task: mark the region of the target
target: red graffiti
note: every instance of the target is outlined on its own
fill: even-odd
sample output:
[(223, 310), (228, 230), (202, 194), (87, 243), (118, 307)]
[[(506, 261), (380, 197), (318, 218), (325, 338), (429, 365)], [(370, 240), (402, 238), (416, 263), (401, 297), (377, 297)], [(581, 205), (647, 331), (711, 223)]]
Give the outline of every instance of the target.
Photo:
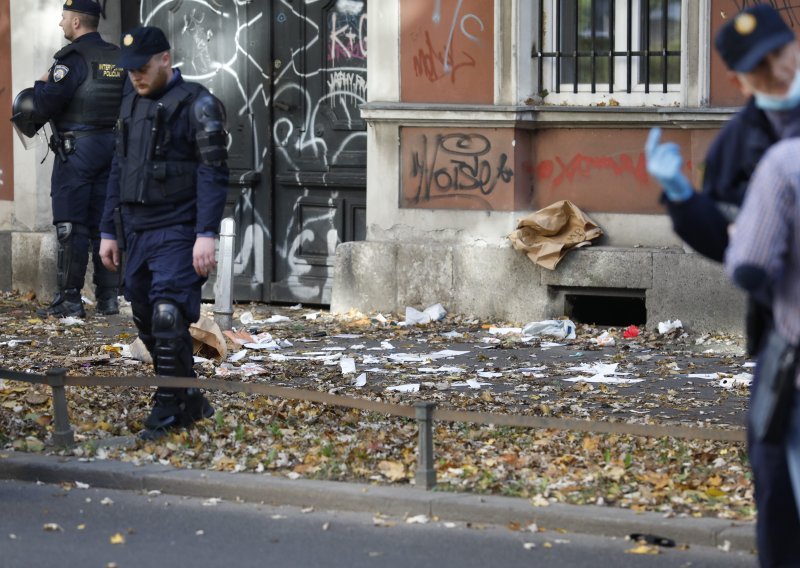
[(644, 185), (650, 181), (646, 168), (646, 162), (644, 154), (640, 153), (636, 161), (628, 154), (623, 154), (618, 157), (610, 156), (588, 156), (581, 154), (577, 154), (566, 164), (559, 156), (554, 159), (555, 163), (550, 160), (544, 160), (535, 167), (535, 174), (540, 179), (550, 179), (556, 172), (557, 163), (559, 170), (552, 182), (554, 188), (558, 187), (565, 181), (573, 182), (576, 177), (589, 178), (593, 170), (610, 170), (614, 175), (619, 176), (626, 174), (630, 174), (640, 183)]
[(460, 52), (464, 59), (457, 61), (453, 51), (448, 50), (447, 57), (447, 61), (445, 61), (445, 56), (442, 51), (437, 52), (433, 46), (429, 32), (426, 30), (425, 35), (427, 49), (419, 49), (418, 54), (413, 58), (414, 72), (417, 77), (424, 76), (431, 82), (435, 82), (450, 75), (451, 84), (455, 84), (457, 71), (463, 67), (476, 67), (476, 59), (464, 51)]

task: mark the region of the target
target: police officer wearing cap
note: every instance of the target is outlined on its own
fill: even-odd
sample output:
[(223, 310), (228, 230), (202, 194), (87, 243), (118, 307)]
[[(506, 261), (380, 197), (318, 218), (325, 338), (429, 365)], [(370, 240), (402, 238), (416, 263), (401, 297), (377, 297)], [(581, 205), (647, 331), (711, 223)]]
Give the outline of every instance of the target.
[(113, 128), (119, 111), (124, 76), (117, 64), (119, 48), (103, 40), (97, 30), (102, 8), (92, 0), (65, 0), (60, 26), (70, 43), (55, 54), (53, 66), (32, 88), (32, 107), (42, 123), (49, 121), (54, 130), (50, 143), (55, 155), (51, 181), (51, 195), (53, 218), (58, 240), (57, 279), (58, 291), (51, 305), (38, 313), (45, 316), (86, 316), (81, 296), (91, 248), (94, 264), (94, 279), (97, 314), (118, 314), (119, 276), (108, 271), (99, 259), (99, 230), (114, 142)]
[[(170, 45), (162, 31), (155, 27), (139, 27), (123, 35), (119, 65), (128, 71), (128, 79), (117, 125), (116, 149), (109, 180), (107, 201), (102, 223), (101, 257), (107, 268), (117, 271), (120, 261), (120, 245), (124, 242), (127, 256), (124, 283), (125, 297), (130, 301), (139, 336), (151, 353), (157, 375), (193, 377), (193, 353), (189, 325), (200, 318), (201, 288), (215, 264), (215, 244), (225, 205), (228, 179), (225, 111), (222, 103), (200, 84), (184, 81), (179, 69), (172, 67)], [(213, 415), (213, 408), (199, 390), (158, 388), (154, 396), (154, 405), (141, 435), (146, 439), (158, 438), (169, 430)], [(114, 223), (117, 210), (122, 223)]]
[[(697, 194), (682, 172), (683, 161), (676, 143), (660, 143), (661, 130), (657, 128), (650, 132), (645, 149), (648, 172), (662, 185), (666, 205), (676, 233), (698, 252), (718, 262), (723, 261), (729, 235), (729, 230), (743, 201), (752, 174), (769, 147), (781, 139), (800, 135), (800, 48), (793, 33), (775, 10), (767, 4), (760, 4), (743, 11), (723, 26), (715, 37), (715, 47), (728, 67), (731, 81), (748, 99), (746, 104), (726, 125), (714, 140), (707, 154), (702, 191)], [(760, 565), (764, 567), (800, 566), (800, 524), (783, 444), (766, 443), (748, 435), (748, 451), (754, 479), (756, 504), (758, 511), (756, 536)], [(758, 381), (758, 370), (766, 337), (772, 326), (770, 299), (751, 296), (748, 302), (747, 326), (748, 352), (752, 355), (760, 355), (754, 381)]]

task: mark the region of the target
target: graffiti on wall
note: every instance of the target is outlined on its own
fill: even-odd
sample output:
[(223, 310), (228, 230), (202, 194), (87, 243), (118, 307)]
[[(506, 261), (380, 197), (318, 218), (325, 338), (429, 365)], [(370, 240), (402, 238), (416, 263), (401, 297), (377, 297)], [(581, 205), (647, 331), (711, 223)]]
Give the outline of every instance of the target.
[[(646, 186), (652, 182), (646, 168), (646, 159), (643, 152), (635, 153), (623, 153), (609, 155), (586, 155), (578, 152), (569, 157), (559, 156), (539, 161), (536, 166), (530, 169), (538, 181), (549, 182), (555, 190), (565, 183), (574, 183), (584, 180), (589, 180), (594, 176), (599, 174), (608, 173), (615, 177), (626, 177), (633, 178), (639, 185)], [(685, 166), (687, 172), (691, 175), (692, 164), (689, 160)]]
[[(276, 23), (292, 29), (314, 30), (302, 48), (292, 49), (289, 61), (281, 61), (281, 68), (273, 83), (273, 95), (276, 109), (273, 131), (276, 172), (294, 172), (297, 177), (304, 172), (327, 172), (334, 168), (347, 166), (354, 155), (366, 156), (366, 132), (360, 117), (358, 106), (367, 102), (366, 60), (368, 49), (368, 22), (365, 0), (337, 0), (332, 10), (325, 12), (323, 21), (317, 21), (302, 13), (289, 0), (281, 0)], [(313, 275), (320, 277), (319, 264), (313, 265), (307, 258), (333, 257), (340, 240), (336, 206), (342, 195), (333, 188), (327, 193), (323, 204), (306, 186), (296, 192), (290, 213), (283, 205), (280, 213), (289, 220), (281, 235), (276, 235), (275, 249), (278, 256), (285, 259), (288, 275), (285, 281), (298, 298), (305, 301), (320, 297), (323, 288), (332, 286), (332, 270), (321, 280), (317, 278), (311, 281), (302, 277)], [(307, 0), (305, 5), (325, 4), (327, 0)], [(310, 56), (320, 45), (323, 50), (323, 57)], [(323, 176), (322, 186), (328, 185)]]
[[(231, 155), (238, 153), (251, 170), (240, 173), (243, 188), (235, 206), (238, 252), (233, 266), (237, 276), (252, 270), (252, 286), (261, 286), (271, 277), (265, 273), (265, 243), (274, 242), (276, 261), (288, 266), (290, 277), (300, 278), (310, 270), (302, 251), (318, 246), (313, 240), (326, 239), (325, 251), (332, 256), (339, 238), (333, 217), (337, 192), (330, 192), (330, 206), (325, 214), (304, 216), (297, 213), (310, 192), (307, 188), (292, 193), (295, 209), (288, 226), (276, 225), (270, 235), (270, 221), (262, 216), (263, 205), (256, 206), (258, 199), (248, 179), (265, 170), (272, 149), (274, 153), (273, 171), (303, 172), (329, 169), (359, 153), (365, 156), (366, 136), (363, 130), (355, 131), (361, 125), (358, 105), (367, 102), (366, 59), (368, 46), (366, 2), (359, 0), (304, 0), (302, 7), (291, 0), (257, 4), (249, 0), (185, 0), (179, 2), (143, 1), (139, 20), (146, 25), (158, 25), (171, 30), (176, 65), (187, 80), (203, 83), (225, 102), (229, 117)], [(276, 58), (266, 62), (270, 43), (256, 40), (266, 37), (265, 28), (275, 34)], [(353, 131), (332, 141), (330, 134), (331, 121), (344, 131), (353, 126)], [(299, 297), (318, 298), (319, 288), (303, 290), (298, 284)], [(239, 120), (237, 128), (230, 128), (232, 114)], [(307, 56), (322, 49), (323, 58)]]
[(542, 181), (546, 180), (550, 182), (555, 189), (565, 182), (573, 182), (577, 178), (589, 179), (597, 171), (608, 171), (617, 177), (627, 175), (631, 176), (639, 183), (644, 185), (649, 182), (649, 176), (646, 169), (645, 155), (641, 153), (637, 156), (625, 153), (616, 155), (592, 156), (577, 153), (568, 159), (560, 156), (540, 161), (533, 170), (537, 179)]
[(459, 130), (448, 129), (443, 131), (434, 129), (402, 128), (401, 133), (401, 153), (403, 157), (402, 191), (404, 206), (429, 208), (450, 207), (491, 210), (506, 208), (509, 198), (513, 199), (515, 173), (513, 163), (513, 156), (508, 154), (513, 145), (509, 137), (514, 134), (473, 129)]
[[(480, 49), (481, 39), (478, 34), (486, 30), (486, 26), (481, 18), (474, 13), (463, 13), (463, 0), (459, 0), (452, 13), (444, 15), (446, 21), (442, 21), (442, 0), (435, 0), (430, 22), (436, 26), (445, 25), (447, 38), (443, 46), (434, 47), (429, 29), (424, 31), (425, 47), (419, 49), (413, 60), (414, 71), (417, 77), (423, 77), (433, 83), (448, 77), (451, 83), (455, 83), (459, 69), (463, 67), (475, 67), (476, 59), (470, 52), (470, 43), (474, 44), (475, 48)], [(454, 46), (459, 38), (467, 41), (458, 42), (458, 47)], [(474, 32), (470, 26), (474, 26)]]
[(493, 87), (494, 24), (493, 19), (493, 4), (474, 0), (406, 0), (401, 5), (401, 84), (403, 100), (425, 102), (491, 102)]

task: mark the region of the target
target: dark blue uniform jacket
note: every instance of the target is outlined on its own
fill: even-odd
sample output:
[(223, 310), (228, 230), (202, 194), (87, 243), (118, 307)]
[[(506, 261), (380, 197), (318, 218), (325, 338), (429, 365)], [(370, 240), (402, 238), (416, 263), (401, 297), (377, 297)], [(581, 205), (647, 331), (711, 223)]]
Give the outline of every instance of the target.
[(676, 233), (696, 251), (718, 262), (722, 262), (728, 242), (728, 226), (734, 219), (725, 213), (725, 208), (738, 209), (742, 204), (748, 183), (757, 165), (769, 147), (778, 141), (778, 136), (764, 112), (756, 107), (752, 97), (745, 107), (730, 120), (715, 139), (707, 154), (702, 192), (683, 202), (675, 203), (665, 200)]

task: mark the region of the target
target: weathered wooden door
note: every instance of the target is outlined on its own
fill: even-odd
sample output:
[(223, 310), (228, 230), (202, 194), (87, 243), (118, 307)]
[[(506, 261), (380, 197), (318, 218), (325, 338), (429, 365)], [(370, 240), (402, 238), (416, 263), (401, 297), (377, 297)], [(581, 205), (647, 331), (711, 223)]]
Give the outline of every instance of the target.
[(229, 215), (235, 216), (237, 228), (234, 299), (326, 304), (330, 302), (335, 246), (342, 241), (365, 239), (366, 131), (357, 106), (366, 102), (366, 2), (358, 0), (144, 0), (124, 4), (123, 29), (140, 24), (162, 27), (171, 41), (174, 61), (186, 79), (203, 83), (225, 104), (228, 113), (230, 182)]
[(335, 248), (342, 241), (365, 239), (366, 185), (366, 126), (357, 107), (366, 101), (367, 18), (365, 0), (322, 0), (317, 2), (280, 0), (273, 4), (274, 38), (272, 72), (274, 168), (274, 274), (272, 300), (329, 304), (332, 284)]

